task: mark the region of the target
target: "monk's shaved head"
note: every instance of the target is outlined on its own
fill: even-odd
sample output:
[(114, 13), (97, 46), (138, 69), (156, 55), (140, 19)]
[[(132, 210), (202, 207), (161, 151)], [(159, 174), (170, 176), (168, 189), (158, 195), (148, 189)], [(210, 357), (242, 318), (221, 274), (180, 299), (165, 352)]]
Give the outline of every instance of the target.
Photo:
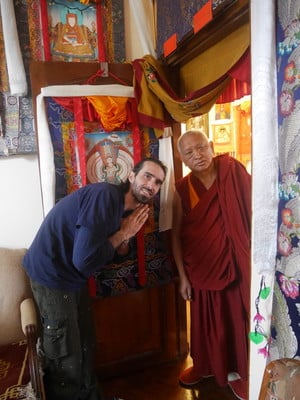
[(205, 133), (204, 133), (200, 130), (189, 130), (184, 133), (178, 138), (177, 145), (177, 149), (180, 154), (182, 154), (182, 143), (184, 142), (185, 138), (189, 137), (192, 135), (198, 136), (201, 140), (203, 142), (209, 143), (209, 141)]

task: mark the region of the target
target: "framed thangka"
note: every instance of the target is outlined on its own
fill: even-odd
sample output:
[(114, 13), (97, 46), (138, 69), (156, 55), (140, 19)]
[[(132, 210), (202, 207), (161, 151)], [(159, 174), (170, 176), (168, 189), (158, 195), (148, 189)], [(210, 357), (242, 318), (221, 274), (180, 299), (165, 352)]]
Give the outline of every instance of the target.
[(44, 46), (45, 58), (46, 61), (78, 61), (82, 62), (86, 61), (105, 61), (104, 50), (104, 44), (102, 32), (101, 10), (100, 5), (91, 2), (87, 4), (83, 4), (79, 1), (59, 0), (61, 1), (45, 0), (41, 0), (42, 33)]

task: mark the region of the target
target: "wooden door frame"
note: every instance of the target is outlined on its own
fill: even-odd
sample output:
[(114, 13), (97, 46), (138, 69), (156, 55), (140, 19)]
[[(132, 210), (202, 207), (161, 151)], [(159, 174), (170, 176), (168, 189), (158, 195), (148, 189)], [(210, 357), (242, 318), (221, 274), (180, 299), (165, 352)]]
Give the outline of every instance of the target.
[[(250, 0), (236, 0), (234, 1), (225, 1), (223, 7), (217, 8), (217, 10), (213, 15), (213, 20), (195, 34), (191, 31), (187, 33), (177, 46), (176, 50), (166, 57), (161, 59), (161, 61), (168, 72), (169, 83), (180, 98), (181, 96), (179, 85), (179, 73), (181, 68), (205, 51), (245, 24), (250, 23)], [(182, 163), (179, 156), (176, 145), (178, 138), (181, 134), (181, 128), (180, 123), (174, 122), (172, 127), (173, 131), (173, 145), (174, 169), (175, 179), (182, 177)]]

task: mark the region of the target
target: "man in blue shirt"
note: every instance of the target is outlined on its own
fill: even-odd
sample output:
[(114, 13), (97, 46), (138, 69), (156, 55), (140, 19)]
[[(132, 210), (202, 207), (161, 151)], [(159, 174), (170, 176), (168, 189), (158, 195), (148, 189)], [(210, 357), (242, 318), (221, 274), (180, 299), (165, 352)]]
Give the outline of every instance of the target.
[(94, 331), (87, 287), (87, 281), (90, 276), (111, 261), (116, 251), (124, 255), (128, 246), (128, 242), (141, 228), (148, 218), (149, 208), (148, 204), (159, 191), (166, 175), (166, 168), (158, 159), (146, 158), (137, 164), (130, 173), (126, 182), (119, 185), (104, 183), (90, 184), (78, 190), (59, 201), (47, 215), (24, 258), (23, 264), (30, 278), (33, 293), (40, 312), (42, 328), (42, 349), (45, 361), (45, 388), (47, 400), (99, 400), (103, 398), (97, 387), (97, 382), (92, 370), (93, 340)]

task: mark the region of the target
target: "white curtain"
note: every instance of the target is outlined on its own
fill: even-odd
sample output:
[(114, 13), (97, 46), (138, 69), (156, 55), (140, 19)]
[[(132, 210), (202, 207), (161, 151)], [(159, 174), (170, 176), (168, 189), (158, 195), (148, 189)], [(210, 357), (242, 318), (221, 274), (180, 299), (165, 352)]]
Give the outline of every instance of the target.
[(156, 55), (155, 42), (156, 44), (155, 9), (154, 0), (124, 0), (125, 33), (126, 58), (129, 62), (135, 59), (143, 57), (145, 55), (149, 54), (155, 57)]
[(171, 207), (173, 200), (175, 188), (174, 165), (173, 159), (172, 142), (172, 128), (165, 128), (164, 134), (163, 138), (159, 140), (159, 158), (164, 164), (167, 168), (167, 175), (164, 183), (162, 186), (160, 196), (160, 204), (159, 227), (159, 231), (164, 231), (168, 230), (172, 228), (172, 207)]
[(9, 80), (10, 92), (13, 95), (27, 95), (27, 84), (25, 71), (20, 47), (16, 23), (13, 0), (0, 0), (0, 10), (2, 22), (5, 51), (6, 62)]
[[(272, 292), (274, 281), (277, 234), (278, 184), (278, 122), (277, 118), (276, 55), (275, 6), (275, 0), (251, 0), (251, 58), (252, 80), (252, 178), (253, 185), (252, 200), (253, 207), (252, 230), (252, 266), (251, 303), (252, 307), (250, 325), (254, 324), (253, 319), (257, 312), (255, 301), (259, 292), (261, 279), (265, 280), (266, 286), (271, 288), (271, 293), (266, 300), (260, 302), (260, 313), (264, 318), (264, 331), (269, 334), (272, 305)], [(264, 355), (258, 352), (258, 346), (251, 342), (250, 361), (250, 389), (249, 400), (257, 400), (266, 362)]]

